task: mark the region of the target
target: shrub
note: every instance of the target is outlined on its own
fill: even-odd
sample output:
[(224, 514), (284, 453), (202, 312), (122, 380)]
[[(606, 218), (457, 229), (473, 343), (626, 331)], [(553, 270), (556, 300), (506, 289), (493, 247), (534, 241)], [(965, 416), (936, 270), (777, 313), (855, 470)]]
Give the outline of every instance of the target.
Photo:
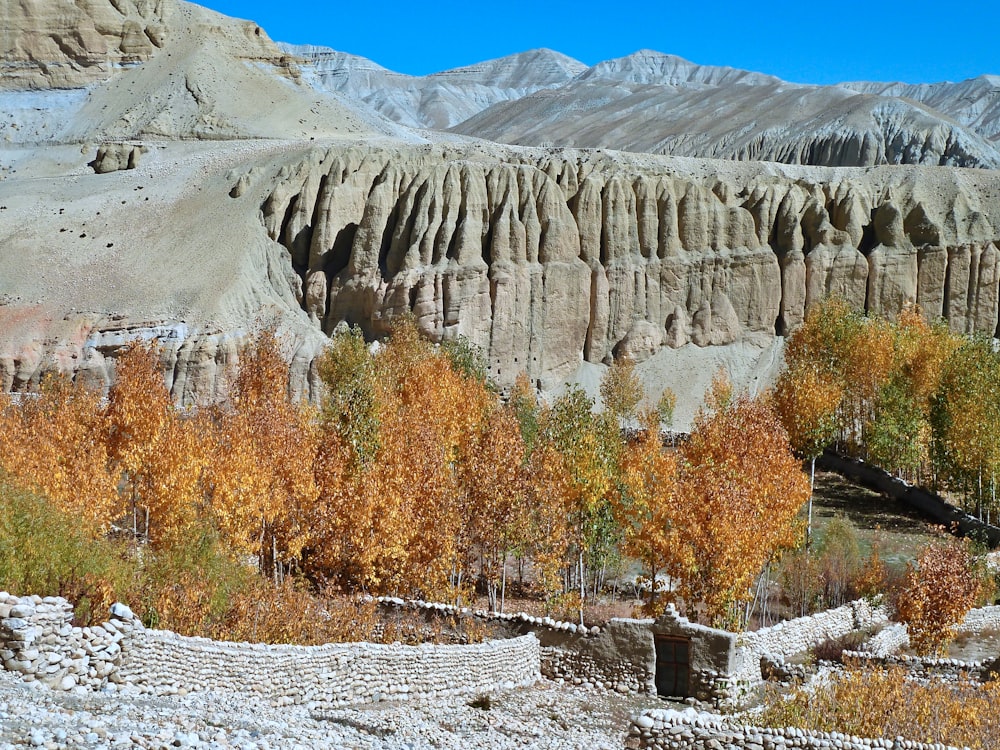
[(976, 569), (974, 561), (966, 544), (949, 542), (935, 542), (924, 547), (916, 563), (910, 563), (899, 589), (893, 593), (898, 620), (908, 626), (911, 645), (921, 655), (942, 653), (955, 634), (955, 628), (978, 600), (982, 587), (982, 576)]
[(123, 557), (124, 549), (113, 541), (92, 538), (86, 530), (89, 526), (77, 513), (57, 508), (44, 497), (19, 488), (0, 475), (0, 588), (22, 595), (62, 596), (76, 604), (76, 624), (86, 625), (106, 619), (108, 607), (126, 591), (130, 578), (131, 567)]
[(133, 587), (128, 595), (129, 604), (148, 627), (168, 629), (185, 635), (214, 636), (232, 620), (230, 611), (239, 595), (248, 596), (258, 588), (258, 577), (254, 568), (238, 560), (220, 541), (211, 526), (203, 522), (188, 535), (160, 549), (142, 548), (138, 558)]
[(812, 657), (818, 661), (842, 662), (844, 651), (858, 651), (871, 634), (863, 631), (855, 631), (840, 637), (828, 639), (814, 646), (811, 650)]

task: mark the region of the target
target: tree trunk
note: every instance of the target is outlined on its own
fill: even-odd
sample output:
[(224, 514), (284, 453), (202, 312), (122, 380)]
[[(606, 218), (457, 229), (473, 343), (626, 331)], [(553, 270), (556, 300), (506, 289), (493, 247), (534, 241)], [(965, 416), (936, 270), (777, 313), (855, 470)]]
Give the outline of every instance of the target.
[(815, 472), (816, 456), (813, 456), (810, 464), (810, 493), (808, 503), (807, 533), (806, 542), (806, 549), (811, 550), (812, 534), (813, 499), (815, 480)]
[(276, 587), (280, 584), (279, 577), (277, 552), (276, 547), (276, 539), (274, 534), (272, 534), (272, 548), (271, 552), (272, 556), (272, 562), (274, 582)]
[(502, 572), (502, 578), (500, 600), (500, 614), (504, 613), (507, 574), (506, 565), (506, 552), (503, 557)]

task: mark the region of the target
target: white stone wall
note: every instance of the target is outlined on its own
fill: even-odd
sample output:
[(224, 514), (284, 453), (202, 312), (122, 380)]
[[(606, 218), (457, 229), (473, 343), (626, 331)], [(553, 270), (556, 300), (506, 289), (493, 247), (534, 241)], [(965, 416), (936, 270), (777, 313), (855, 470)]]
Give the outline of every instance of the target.
[(165, 694), (206, 691), (253, 692), (278, 704), (307, 704), (321, 709), (352, 703), (480, 691), (530, 684), (539, 679), (539, 646), (534, 635), (464, 646), (426, 644), (411, 646), (362, 643), (330, 644), (314, 647), (229, 643), (179, 636), (171, 632), (146, 630), (136, 634), (130, 648), (125, 653), (118, 671), (120, 681), (144, 693)]
[(842, 637), (852, 632), (886, 623), (888, 619), (884, 607), (872, 607), (868, 601), (860, 599), (838, 608), (780, 623), (768, 628), (741, 634), (737, 640), (737, 663), (733, 678), (738, 683), (754, 684), (761, 680), (760, 662), (761, 656), (768, 655), (784, 658), (804, 652), (816, 645), (828, 640)]
[(966, 616), (962, 624), (957, 627), (959, 632), (970, 632), (974, 633), (992, 630), (1000, 631), (1000, 606), (989, 606), (971, 610)]
[(433, 615), (470, 616), (485, 621), (505, 623), (515, 627), (523, 627), (533, 630), (545, 630), (554, 632), (576, 634), (584, 636), (598, 636), (602, 630), (597, 626), (589, 627), (581, 626), (571, 622), (555, 620), (550, 617), (537, 617), (523, 612), (511, 613), (502, 613), (485, 610), (420, 600), (406, 600), (399, 597), (375, 597), (374, 600), (384, 607), (414, 610)]
[(932, 745), (903, 739), (866, 738), (838, 733), (817, 732), (792, 728), (764, 728), (741, 724), (734, 720), (717, 714), (700, 713), (693, 710), (654, 709), (645, 711), (632, 719), (629, 735), (638, 741), (638, 747), (653, 750), (721, 750), (725, 748), (740, 748), (748, 750), (833, 750), (958, 750), (941, 744)]
[[(966, 661), (944, 658), (909, 656), (897, 653), (910, 644), (906, 624), (891, 623), (866, 642), (861, 651), (845, 651), (844, 655), (863, 665), (872, 666), (901, 666), (920, 678), (938, 677), (952, 679), (964, 674), (984, 680), (996, 668), (996, 661)], [(990, 606), (971, 610), (957, 628), (958, 633), (972, 634), (1000, 630), (1000, 606)]]
[(532, 635), (465, 646), (428, 644), (412, 646), (353, 643), (308, 647), (219, 642), (182, 636), (166, 631), (146, 630), (124, 605), (114, 605), (112, 621), (96, 628), (72, 628), (72, 606), (63, 599), (17, 598), (0, 592), (0, 652), (5, 668), (22, 674), (26, 681), (38, 680), (55, 689), (123, 689), (150, 694), (183, 694), (210, 691), (256, 694), (278, 705), (305, 704), (321, 708), (351, 703), (481, 691), (534, 683), (540, 678), (540, 652), (538, 639)]
[(579, 686), (585, 689), (611, 690), (624, 694), (651, 693), (656, 691), (652, 676), (643, 664), (637, 664), (626, 658), (611, 659), (605, 658), (595, 658), (591, 653), (564, 646), (542, 646), (541, 651), (541, 671), (543, 676), (560, 684)]
[(72, 605), (63, 598), (17, 597), (0, 591), (0, 661), (5, 669), (20, 673), (27, 682), (38, 681), (53, 689), (70, 690), (78, 687), (96, 689), (106, 686), (116, 670), (121, 653), (121, 645), (132, 625), (116, 619), (99, 626), (84, 628), (72, 627)]
[(877, 657), (882, 657), (897, 653), (901, 649), (907, 646), (909, 642), (907, 627), (899, 623), (891, 623), (877, 633), (864, 644), (864, 652)]

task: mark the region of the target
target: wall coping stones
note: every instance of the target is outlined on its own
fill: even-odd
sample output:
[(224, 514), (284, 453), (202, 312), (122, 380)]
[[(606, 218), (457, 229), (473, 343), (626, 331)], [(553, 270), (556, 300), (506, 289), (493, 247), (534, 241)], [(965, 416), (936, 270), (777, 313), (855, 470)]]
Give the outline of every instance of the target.
[(700, 750), (706, 747), (746, 747), (753, 745), (775, 748), (806, 748), (813, 749), (840, 748), (844, 750), (960, 750), (940, 743), (929, 744), (905, 739), (869, 738), (835, 732), (829, 733), (788, 727), (780, 728), (763, 727), (740, 723), (737, 718), (704, 713), (689, 708), (684, 710), (668, 709), (650, 709), (633, 716), (629, 731), (630, 736), (639, 738), (639, 747), (678, 750)]
[(382, 596), (378, 597), (369, 597), (368, 601), (374, 601), (383, 606), (420, 610), (458, 616), (468, 616), (487, 621), (501, 621), (564, 632), (577, 633), (584, 636), (598, 636), (602, 629), (597, 626), (589, 627), (566, 621), (559, 621), (549, 617), (537, 617), (523, 612), (513, 613), (503, 613), (481, 609), (475, 609), (437, 602), (429, 602), (421, 600), (407, 600), (396, 597)]

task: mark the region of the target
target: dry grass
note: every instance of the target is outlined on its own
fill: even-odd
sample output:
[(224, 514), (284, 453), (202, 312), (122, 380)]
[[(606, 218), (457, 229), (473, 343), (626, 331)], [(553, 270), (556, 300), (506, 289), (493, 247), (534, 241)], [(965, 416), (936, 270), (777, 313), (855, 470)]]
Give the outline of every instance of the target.
[(765, 701), (765, 711), (754, 720), (761, 726), (782, 727), (788, 726), (826, 732), (838, 732), (865, 737), (899, 737), (929, 743), (940, 743), (979, 750), (989, 750), (1000, 747), (1000, 709), (997, 704), (1000, 693), (1000, 683), (982, 684), (965, 679), (954, 682), (935, 680), (923, 683), (909, 679), (905, 670), (897, 668), (871, 670), (851, 669), (833, 676), (827, 684), (811, 689), (798, 688), (786, 697), (776, 688), (769, 688)]

